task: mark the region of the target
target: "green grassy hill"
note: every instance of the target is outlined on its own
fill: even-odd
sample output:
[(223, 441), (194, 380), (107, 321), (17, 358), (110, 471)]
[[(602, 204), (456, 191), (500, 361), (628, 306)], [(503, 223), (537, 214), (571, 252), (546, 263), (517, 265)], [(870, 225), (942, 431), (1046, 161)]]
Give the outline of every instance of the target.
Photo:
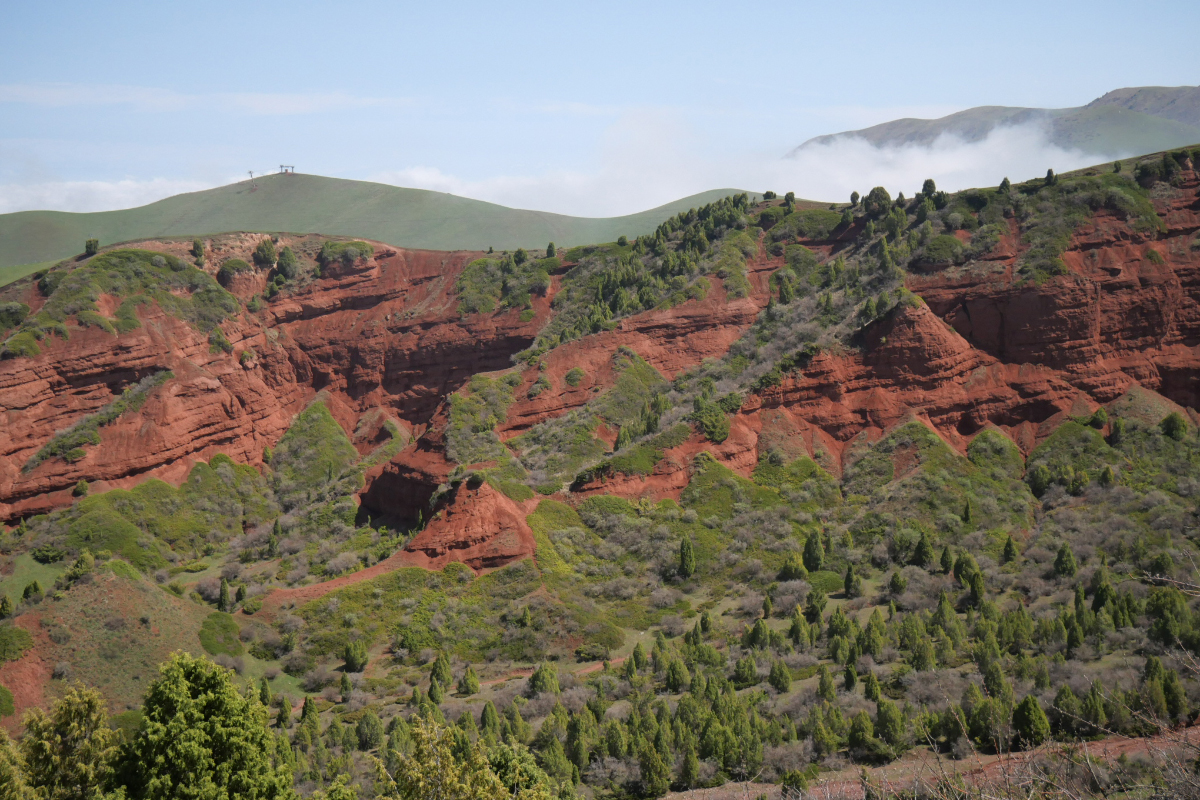
[(975, 107), (937, 119), (904, 118), (863, 129), (816, 137), (792, 151), (791, 156), (807, 147), (853, 137), (864, 139), (875, 146), (930, 145), (941, 135), (950, 134), (969, 142), (982, 140), (996, 127), (1040, 123), (1045, 125), (1051, 143), (1097, 156), (1110, 157), (1172, 149), (1200, 142), (1200, 87), (1140, 87), (1115, 90), (1084, 106), (1058, 109), (987, 106)]
[[(398, 246), (443, 250), (530, 247), (544, 247), (549, 240), (565, 246), (615, 240), (621, 234), (632, 236), (652, 232), (661, 222), (677, 213), (737, 192), (731, 188), (708, 191), (636, 214), (609, 218), (582, 218), (537, 211), (521, 210), (438, 192), (304, 174), (276, 175), (198, 192), (179, 195), (133, 209), (91, 213), (32, 211), (0, 215), (0, 269), (67, 257), (81, 251), (86, 238), (99, 238), (102, 245), (150, 237), (210, 234), (235, 230), (309, 232), (374, 239)], [(0, 278), (15, 279), (20, 274), (0, 272)]]

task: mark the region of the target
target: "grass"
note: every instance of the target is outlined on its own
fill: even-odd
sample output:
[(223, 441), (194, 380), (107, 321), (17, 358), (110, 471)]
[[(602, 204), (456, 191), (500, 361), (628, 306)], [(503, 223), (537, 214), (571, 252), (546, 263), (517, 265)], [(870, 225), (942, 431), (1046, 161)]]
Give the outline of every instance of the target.
[(358, 463), (358, 453), (341, 427), (333, 418), (325, 404), (319, 401), (311, 404), (295, 418), (275, 449), (271, 460), (277, 499), (284, 509), (294, 508), (319, 488), (344, 478)]
[(39, 271), (48, 269), (58, 263), (57, 260), (49, 260), (26, 264), (18, 264), (7, 266), (0, 266), (0, 287), (7, 285), (27, 276)]
[(25, 586), (36, 580), (45, 591), (53, 586), (58, 577), (66, 570), (67, 564), (64, 560), (48, 564), (43, 564), (34, 559), (29, 553), (21, 553), (13, 556), (13, 568), (10, 574), (0, 576), (0, 596), (7, 596), (14, 605), (20, 600)]
[(319, 231), (327, 235), (366, 238), (397, 246), (443, 250), (466, 249), (481, 250), (543, 247), (551, 240), (565, 246), (615, 240), (620, 233), (635, 236), (652, 232), (659, 223), (675, 214), (737, 192), (729, 189), (710, 191), (625, 217), (593, 219), (514, 209), (442, 193), (373, 183), (298, 174), (270, 175), (209, 190), (179, 195), (134, 209), (81, 214), (49, 211), (29, 211), (0, 215), (0, 265), (22, 265), (78, 255), (86, 238), (98, 237), (103, 245), (149, 238), (202, 235), (230, 231)]

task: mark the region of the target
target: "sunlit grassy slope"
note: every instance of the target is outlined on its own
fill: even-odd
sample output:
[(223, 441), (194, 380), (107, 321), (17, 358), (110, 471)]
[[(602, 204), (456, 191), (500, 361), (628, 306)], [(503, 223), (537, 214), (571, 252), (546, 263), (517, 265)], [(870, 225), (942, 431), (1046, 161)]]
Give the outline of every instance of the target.
[(583, 218), (536, 211), (520, 210), (438, 192), (304, 174), (284, 175), (276, 174), (200, 192), (178, 195), (139, 208), (93, 213), (34, 211), (0, 215), (0, 268), (58, 259), (81, 252), (86, 238), (98, 238), (102, 245), (155, 236), (201, 235), (235, 230), (309, 232), (374, 239), (398, 246), (433, 249), (513, 249), (517, 247), (544, 247), (548, 241), (569, 245), (611, 241), (623, 234), (631, 237), (650, 232), (672, 215), (736, 192), (732, 189), (711, 190), (633, 215), (609, 218)]

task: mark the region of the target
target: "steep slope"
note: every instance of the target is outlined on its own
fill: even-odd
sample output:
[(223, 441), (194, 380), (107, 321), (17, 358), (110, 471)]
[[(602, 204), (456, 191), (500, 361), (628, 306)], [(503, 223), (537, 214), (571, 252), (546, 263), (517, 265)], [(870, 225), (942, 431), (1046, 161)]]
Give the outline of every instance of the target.
[(399, 246), (420, 249), (504, 249), (543, 247), (550, 241), (569, 246), (644, 234), (674, 214), (736, 192), (718, 189), (624, 217), (594, 219), (515, 209), (438, 192), (303, 174), (276, 174), (200, 192), (179, 195), (133, 209), (91, 213), (32, 211), (0, 215), (0, 267), (59, 259), (78, 253), (85, 239), (98, 238), (103, 245), (144, 238), (214, 234), (234, 230), (312, 232), (376, 240)]
[[(285, 696), (278, 717), (307, 787), (370, 763), (343, 734), (377, 714), (395, 736), (373, 746), (385, 761), (403, 748), (413, 715), (477, 728), (481, 741), (528, 747), (556, 786), (580, 781), (599, 797), (640, 792), (642, 763), (684, 786), (753, 778), (796, 785), (826, 767), (889, 762), (922, 747), (950, 756), (1002, 750), (1025, 728), (1017, 705), (1047, 710), (1043, 736), (1142, 735), (1189, 718), (1197, 685), (1186, 664), (1200, 649), (1200, 610), (1161, 579), (1184, 580), (1196, 555), (1195, 500), (1200, 481), (1200, 176), (1189, 151), (1044, 180), (894, 201), (881, 188), (844, 213), (735, 196), (672, 218), (637, 241), (526, 255), (415, 251), (315, 236), (219, 235), (204, 241), (203, 268), (192, 267), (191, 241), (151, 240), (70, 263), (0, 293), (6, 336), (0, 367), (0, 400), (6, 412), (0, 494), (11, 528), (0, 541), (0, 586), (17, 618), (0, 626), (0, 686), (13, 686), (16, 710), (43, 702), (73, 670), (88, 670), (114, 700), (128, 702), (133, 678), (172, 634)], [(99, 603), (154, 599), (146, 636), (115, 621), (107, 648)], [(290, 722), (300, 694), (313, 695), (320, 724)]]
[(1043, 127), (1050, 143), (1100, 157), (1114, 157), (1191, 145), (1200, 141), (1200, 87), (1140, 87), (1114, 90), (1082, 107), (1058, 109), (983, 106), (969, 109), (936, 119), (898, 119), (864, 129), (816, 137), (805, 142), (788, 155), (794, 155), (802, 149), (853, 138), (864, 140), (877, 147), (930, 146), (941, 136), (951, 136), (967, 142), (980, 141), (998, 127), (1033, 125)]

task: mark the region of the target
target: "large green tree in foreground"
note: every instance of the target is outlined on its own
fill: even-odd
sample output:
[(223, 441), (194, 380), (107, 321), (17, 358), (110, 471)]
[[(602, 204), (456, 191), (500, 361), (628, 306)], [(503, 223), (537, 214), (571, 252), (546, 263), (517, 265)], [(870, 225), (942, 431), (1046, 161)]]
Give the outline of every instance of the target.
[(267, 712), (255, 696), (242, 696), (232, 682), (230, 672), (205, 659), (178, 652), (162, 668), (160, 677), (150, 686), (144, 702), (144, 720), (125, 753), (120, 776), (131, 797), (164, 800), (168, 798), (193, 798), (200, 800), (266, 800), (294, 797), (291, 772), (275, 759), (275, 740), (267, 730)]

